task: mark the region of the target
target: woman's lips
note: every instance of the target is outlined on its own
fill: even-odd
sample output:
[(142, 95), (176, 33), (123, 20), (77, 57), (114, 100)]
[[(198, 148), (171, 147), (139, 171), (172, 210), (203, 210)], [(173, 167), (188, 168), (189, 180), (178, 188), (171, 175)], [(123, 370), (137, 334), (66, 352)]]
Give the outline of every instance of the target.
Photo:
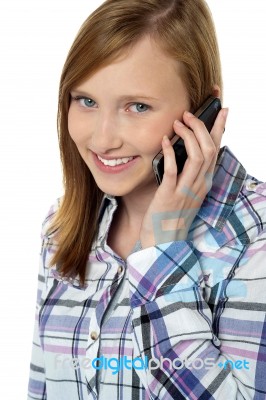
[[(119, 158), (115, 159), (113, 158), (108, 160), (101, 157), (105, 162), (105, 163), (98, 158), (98, 155), (92, 152), (93, 156), (93, 159), (97, 167), (103, 172), (109, 173), (113, 174), (122, 172), (132, 167), (137, 161), (139, 157), (138, 156), (128, 157)], [(119, 164), (115, 165), (106, 165), (108, 162), (108, 164), (112, 164), (117, 163)], [(124, 161), (129, 160), (126, 162)]]

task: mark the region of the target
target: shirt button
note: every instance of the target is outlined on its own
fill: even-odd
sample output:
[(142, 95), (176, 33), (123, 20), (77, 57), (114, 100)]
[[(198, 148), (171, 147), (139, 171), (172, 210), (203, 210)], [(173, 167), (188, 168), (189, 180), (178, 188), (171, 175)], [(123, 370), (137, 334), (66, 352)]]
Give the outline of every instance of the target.
[(90, 335), (90, 336), (92, 340), (96, 340), (98, 337), (98, 335), (96, 331), (92, 331)]
[(120, 265), (118, 268), (117, 273), (120, 275), (123, 271), (123, 267)]
[(246, 187), (248, 191), (249, 190), (253, 190), (256, 189), (257, 185), (257, 183), (253, 182), (249, 182)]

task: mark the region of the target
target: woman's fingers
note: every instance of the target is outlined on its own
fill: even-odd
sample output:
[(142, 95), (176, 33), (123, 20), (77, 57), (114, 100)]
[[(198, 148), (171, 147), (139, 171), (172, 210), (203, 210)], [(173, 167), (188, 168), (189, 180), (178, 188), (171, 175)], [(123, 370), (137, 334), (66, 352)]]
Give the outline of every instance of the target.
[[(223, 133), (224, 132), (228, 109), (222, 109), (219, 113), (216, 119), (213, 127), (211, 133), (208, 132), (203, 122), (190, 113), (184, 112), (184, 121), (189, 127), (193, 132), (202, 155), (203, 161), (200, 168), (198, 168), (197, 172), (197, 176), (195, 177), (195, 181), (204, 179), (205, 175), (209, 175), (213, 173), (217, 159), (218, 153), (219, 151)], [(186, 168), (189, 168), (189, 163), (190, 159), (193, 163), (193, 153), (191, 152), (189, 147), (187, 147), (188, 159)], [(196, 142), (191, 142), (192, 144)]]
[[(183, 124), (178, 121), (175, 122), (174, 125), (175, 132), (184, 140), (186, 151), (188, 156), (186, 161), (182, 173), (178, 177), (178, 181), (181, 186), (192, 187), (199, 173), (199, 172), (209, 159), (209, 155), (206, 154), (206, 147), (210, 146), (214, 147), (212, 140), (208, 137), (209, 135), (203, 123), (197, 118), (191, 114), (186, 112), (184, 115), (184, 121), (186, 125)], [(204, 141), (206, 142), (204, 145)]]
[(213, 141), (216, 146), (216, 148), (220, 148), (220, 147), (222, 136), (224, 132), (227, 118), (229, 109), (228, 108), (225, 108), (221, 109), (216, 119), (212, 129), (210, 135), (211, 136)]
[(200, 148), (204, 161), (202, 165), (203, 169), (207, 169), (212, 160), (215, 155), (217, 150), (216, 145), (212, 139), (204, 123), (192, 114), (185, 111), (184, 116), (184, 120), (189, 126), (193, 132), (196, 138), (198, 144)]
[(216, 156), (210, 166), (210, 170), (212, 171), (214, 170), (217, 159), (221, 144), (222, 138), (225, 128), (228, 114), (229, 110), (228, 108), (223, 108), (219, 113), (212, 129), (210, 135), (216, 147)]
[[(211, 133), (208, 132), (203, 122), (189, 112), (185, 112), (183, 117), (186, 125), (179, 121), (175, 121), (174, 126), (175, 133), (184, 140), (185, 147), (188, 155), (182, 174), (177, 175), (178, 172), (173, 148), (168, 138), (164, 137), (162, 144), (164, 156), (164, 172), (162, 188), (173, 190), (177, 187), (182, 188), (195, 186), (200, 187), (206, 180), (206, 176), (210, 177), (213, 173), (217, 159), (223, 132), (224, 132), (228, 109), (222, 109), (219, 113), (212, 129)], [(209, 182), (207, 186), (209, 190)]]
[(161, 185), (167, 189), (168, 190), (174, 190), (176, 186), (177, 178), (177, 167), (176, 163), (174, 150), (168, 137), (166, 136), (163, 137), (162, 146), (164, 157), (164, 173)]

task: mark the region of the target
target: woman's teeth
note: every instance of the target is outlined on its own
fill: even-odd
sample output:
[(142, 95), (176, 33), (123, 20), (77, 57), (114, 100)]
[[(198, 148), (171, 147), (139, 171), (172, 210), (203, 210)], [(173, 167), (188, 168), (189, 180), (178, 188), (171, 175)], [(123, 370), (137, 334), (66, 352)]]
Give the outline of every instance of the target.
[(132, 157), (123, 158), (108, 160), (104, 159), (97, 155), (98, 158), (104, 165), (109, 166), (115, 166), (128, 163), (130, 161), (134, 158)]

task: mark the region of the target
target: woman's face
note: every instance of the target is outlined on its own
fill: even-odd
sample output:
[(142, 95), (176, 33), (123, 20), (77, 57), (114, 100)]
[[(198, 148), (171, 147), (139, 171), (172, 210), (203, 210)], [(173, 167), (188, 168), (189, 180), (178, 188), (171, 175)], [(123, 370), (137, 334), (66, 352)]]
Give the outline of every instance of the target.
[(124, 56), (95, 73), (87, 80), (71, 91), (72, 98), (68, 118), (69, 132), (78, 149), (81, 156), (90, 170), (99, 188), (106, 193), (118, 196), (154, 190), (156, 183), (152, 168), (152, 161), (154, 157), (161, 149), (161, 142), (164, 135), (173, 137), (173, 123), (176, 118), (182, 120), (182, 113), (189, 108), (189, 100), (187, 91), (182, 80), (182, 66), (164, 53), (148, 36), (141, 40)]

